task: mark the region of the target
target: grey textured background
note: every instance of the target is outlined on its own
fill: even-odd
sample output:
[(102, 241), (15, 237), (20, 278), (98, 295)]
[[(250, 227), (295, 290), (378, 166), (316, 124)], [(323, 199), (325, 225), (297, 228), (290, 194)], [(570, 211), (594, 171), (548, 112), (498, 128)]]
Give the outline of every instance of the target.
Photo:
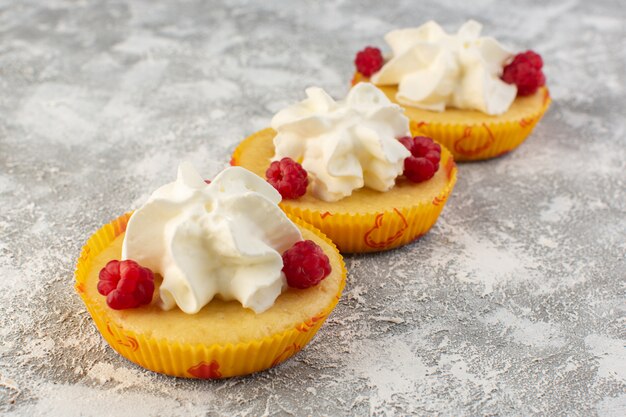
[[(181, 1), (177, 2), (76, 0), (0, 1), (0, 413), (17, 416), (258, 415), (626, 415), (625, 281), (626, 273), (626, 122), (626, 10), (622, 1), (429, 1), (239, 2)], [(419, 25), (432, 17), (453, 31), (469, 17), (485, 23), (484, 31), (517, 50), (533, 49), (543, 54), (554, 103), (529, 140), (513, 153), (496, 160), (461, 165), (458, 184), (436, 227), (418, 242), (387, 253), (347, 257), (350, 276), (343, 300), (313, 342), (292, 360), (265, 373), (217, 382), (182, 380), (149, 373), (120, 357), (103, 342), (73, 288), (73, 267), (83, 242), (101, 225), (138, 204), (156, 187), (173, 179), (178, 161), (190, 159), (209, 177), (223, 167), (235, 145), (247, 135), (268, 125), (272, 113), (303, 96), (305, 86), (320, 85), (339, 98), (347, 92), (354, 53), (367, 44), (383, 45), (382, 35), (391, 29)]]

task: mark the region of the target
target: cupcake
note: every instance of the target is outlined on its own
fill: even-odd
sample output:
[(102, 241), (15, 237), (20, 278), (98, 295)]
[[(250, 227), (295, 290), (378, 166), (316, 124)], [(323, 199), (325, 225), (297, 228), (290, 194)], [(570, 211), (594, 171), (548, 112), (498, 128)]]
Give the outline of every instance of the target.
[(479, 36), (483, 25), (471, 20), (462, 25), (456, 34), (447, 34), (437, 23), (430, 21), (417, 28), (394, 30), (384, 37), (392, 51), (386, 60), (378, 48), (368, 47), (358, 53), (355, 60), (357, 70), (352, 83), (370, 81), (380, 88), (392, 101), (402, 105), (411, 122), (412, 134), (431, 136), (449, 149), (457, 161), (480, 160), (500, 156), (516, 148), (525, 140), (546, 111), (551, 101), (542, 70), (543, 62), (539, 55), (531, 51), (515, 55), (492, 38)]
[(337, 303), (345, 283), (346, 272), (341, 256), (331, 241), (315, 228), (296, 218), (290, 218), (277, 206), (281, 195), (263, 179), (242, 168), (232, 167), (223, 171), (208, 185), (188, 163), (179, 168), (177, 180), (156, 190), (145, 204), (133, 213), (125, 214), (98, 230), (85, 245), (77, 265), (75, 286), (103, 337), (118, 353), (146, 369), (174, 376), (192, 378), (221, 378), (252, 373), (277, 365), (299, 351), (310, 341)]
[(331, 239), (342, 252), (369, 252), (390, 249), (409, 243), (427, 232), (436, 221), (456, 181), (456, 166), (449, 151), (427, 137), (410, 137), (409, 121), (400, 106), (391, 102), (380, 90), (370, 83), (361, 83), (354, 86), (344, 100), (336, 101), (320, 88), (306, 89), (307, 99), (297, 104), (282, 110), (273, 117), (270, 128), (257, 132), (243, 141), (234, 152), (231, 164), (242, 166), (261, 176), (265, 176), (284, 196), (279, 206), (291, 216), (300, 218), (319, 229)]

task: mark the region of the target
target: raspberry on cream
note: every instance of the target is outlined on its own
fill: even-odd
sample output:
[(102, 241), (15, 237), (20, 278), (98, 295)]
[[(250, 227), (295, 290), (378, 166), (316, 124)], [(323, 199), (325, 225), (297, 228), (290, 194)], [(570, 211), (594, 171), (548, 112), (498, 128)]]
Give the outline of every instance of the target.
[(283, 254), (283, 271), (286, 277), (288, 285), (295, 288), (305, 289), (317, 285), (330, 274), (331, 268), (328, 257), (316, 243), (310, 240), (306, 240), (297, 243)]
[(128, 223), (122, 249), (122, 259), (132, 259), (164, 277), (159, 292), (159, 304), (165, 311), (177, 306), (188, 315), (196, 313), (216, 296), (226, 300), (238, 300), (245, 307), (260, 313), (272, 306), (286, 284), (283, 268), (282, 254), (302, 239), (301, 233), (278, 206), (281, 196), (269, 183), (247, 170), (239, 167), (230, 167), (220, 173), (210, 184), (206, 183), (190, 164), (184, 163), (179, 166), (177, 180), (156, 190), (142, 207), (134, 212)]
[(380, 49), (373, 47), (367, 47), (363, 50), (358, 52), (355, 58), (354, 62), (357, 69), (360, 73), (367, 77), (369, 77), (381, 69), (384, 64), (384, 58)]
[(280, 111), (272, 118), (271, 127), (278, 132), (274, 139), (275, 154), (273, 160), (278, 161), (285, 157), (301, 162), (303, 168), (308, 172), (313, 194), (320, 199), (331, 202), (351, 195), (354, 190), (364, 187), (379, 191), (387, 191), (394, 186), (396, 177), (403, 173), (404, 160), (411, 153), (396, 139), (410, 134), (409, 123), (401, 107), (393, 103), (374, 85), (367, 83), (359, 83), (352, 88), (344, 100), (336, 101), (320, 88), (310, 88), (306, 90), (308, 98), (297, 104)]
[(411, 181), (417, 183), (425, 181), (433, 177), (438, 169), (441, 156), (441, 146), (428, 137), (420, 136), (415, 137), (404, 137), (399, 139), (402, 144), (411, 152), (411, 156), (406, 159), (404, 165), (404, 176)]
[(525, 96), (533, 94), (538, 90), (538, 88), (545, 85), (545, 76), (542, 71), (543, 63), (541, 56), (533, 51), (530, 50), (516, 55), (510, 63), (503, 68), (502, 80), (509, 84), (515, 84), (517, 87), (517, 92), (518, 96)]
[(289, 158), (285, 157), (279, 161), (273, 161), (266, 171), (266, 179), (281, 195), (283, 199), (295, 199), (300, 197), (306, 193), (308, 182), (307, 172), (303, 169), (301, 165)]
[(447, 107), (452, 107), (469, 110), (477, 110), (490, 115), (497, 115), (506, 112), (516, 97), (517, 91), (515, 85), (508, 84), (500, 79), (504, 65), (513, 55), (493, 38), (479, 36), (483, 26), (476, 21), (470, 20), (461, 26), (456, 34), (447, 34), (435, 21), (430, 21), (417, 28), (395, 30), (386, 34), (385, 39), (391, 48), (393, 55), (383, 67), (370, 78), (373, 83), (379, 85), (398, 85), (396, 100), (402, 104), (431, 111), (443, 111)]

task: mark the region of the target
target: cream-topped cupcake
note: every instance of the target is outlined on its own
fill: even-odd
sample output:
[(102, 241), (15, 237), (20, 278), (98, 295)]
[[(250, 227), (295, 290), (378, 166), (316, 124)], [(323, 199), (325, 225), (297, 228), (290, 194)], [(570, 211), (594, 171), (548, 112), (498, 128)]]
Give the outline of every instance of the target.
[[(298, 170), (297, 161), (308, 174), (308, 188), (294, 187), (302, 191), (283, 200), (280, 205), (287, 213), (301, 218), (319, 228), (335, 242), (341, 251), (348, 252), (378, 251), (403, 245), (426, 233), (435, 222), (456, 180), (456, 166), (448, 151), (425, 137), (415, 141), (410, 136), (409, 122), (400, 106), (391, 102), (381, 91), (371, 84), (363, 83), (353, 87), (344, 100), (336, 101), (319, 88), (308, 88), (306, 99), (277, 113), (272, 120), (272, 128), (258, 132), (241, 143), (233, 153), (232, 164), (245, 167), (260, 175), (265, 175), (280, 191), (286, 177), (293, 178)], [(285, 186), (290, 192), (293, 188), (288, 182)]]
[(385, 38), (392, 52), (386, 61), (378, 49), (370, 47), (358, 53), (355, 63), (358, 68), (352, 83), (368, 80), (381, 88), (390, 99), (402, 105), (411, 121), (412, 134), (430, 135), (451, 150), (457, 160), (485, 159), (503, 154), (518, 146), (530, 133), (534, 126), (546, 111), (550, 101), (543, 74), (541, 57), (531, 52), (515, 55), (493, 38), (480, 36), (482, 25), (470, 19), (454, 34), (448, 34), (433, 20), (417, 28), (399, 29), (388, 33)]
[[(341, 257), (330, 240), (314, 228), (297, 219), (291, 219), (277, 206), (282, 197), (265, 180), (242, 168), (232, 167), (222, 172), (209, 185), (190, 165), (184, 164), (179, 169), (177, 180), (158, 189), (141, 208), (106, 225), (89, 239), (78, 262), (76, 273), (76, 287), (102, 335), (116, 351), (132, 361), (150, 370), (183, 377), (217, 378), (251, 373), (276, 365), (300, 350), (312, 337), (335, 306), (345, 283), (345, 269)], [(146, 294), (146, 288), (154, 289), (154, 293)]]

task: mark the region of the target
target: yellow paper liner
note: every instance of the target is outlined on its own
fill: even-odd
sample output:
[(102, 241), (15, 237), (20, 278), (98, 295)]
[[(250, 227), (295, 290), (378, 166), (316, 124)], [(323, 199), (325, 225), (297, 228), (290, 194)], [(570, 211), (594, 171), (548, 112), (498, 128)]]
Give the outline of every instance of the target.
[[(344, 287), (347, 272), (341, 255), (337, 254), (341, 268), (342, 279), (336, 295), (324, 309), (312, 317), (288, 330), (256, 340), (234, 344), (198, 344), (180, 343), (174, 340), (156, 339), (124, 329), (115, 323), (107, 309), (93, 301), (86, 295), (85, 284), (95, 256), (109, 246), (116, 237), (125, 231), (131, 213), (126, 213), (103, 227), (91, 236), (83, 248), (77, 263), (75, 274), (75, 288), (83, 300), (99, 331), (112, 348), (129, 360), (149, 370), (173, 376), (191, 378), (215, 379), (249, 374), (269, 368), (282, 362), (301, 350), (317, 332), (336, 305)], [(333, 242), (311, 226), (296, 218), (291, 218), (297, 225), (313, 232), (335, 249)]]
[[(450, 150), (456, 161), (467, 161), (488, 159), (501, 156), (517, 148), (531, 133), (536, 125), (543, 116), (549, 107), (551, 100), (548, 89), (544, 87), (540, 90), (543, 95), (541, 107), (534, 112), (530, 112), (517, 120), (509, 121), (500, 121), (496, 120), (487, 122), (465, 123), (445, 123), (429, 120), (416, 120), (410, 117), (410, 126), (413, 136), (427, 136), (433, 138)], [(361, 82), (369, 82), (369, 79), (356, 72), (352, 80), (352, 85)]]
[[(287, 199), (280, 203), (280, 207), (291, 217), (298, 217), (320, 230), (334, 242), (342, 253), (358, 253), (375, 252), (395, 248), (409, 243), (427, 233), (437, 220), (456, 182), (457, 176), (457, 168), (451, 153), (442, 145), (440, 168), (446, 171), (447, 181), (446, 186), (434, 197), (432, 201), (420, 202), (410, 206), (391, 207), (387, 210), (376, 212), (350, 213), (333, 211), (333, 203), (329, 203), (326, 210), (300, 208), (291, 205)], [(231, 159), (231, 165), (239, 165), (242, 153), (253, 147), (257, 136), (266, 134), (265, 131), (260, 131), (241, 142), (235, 150)]]

